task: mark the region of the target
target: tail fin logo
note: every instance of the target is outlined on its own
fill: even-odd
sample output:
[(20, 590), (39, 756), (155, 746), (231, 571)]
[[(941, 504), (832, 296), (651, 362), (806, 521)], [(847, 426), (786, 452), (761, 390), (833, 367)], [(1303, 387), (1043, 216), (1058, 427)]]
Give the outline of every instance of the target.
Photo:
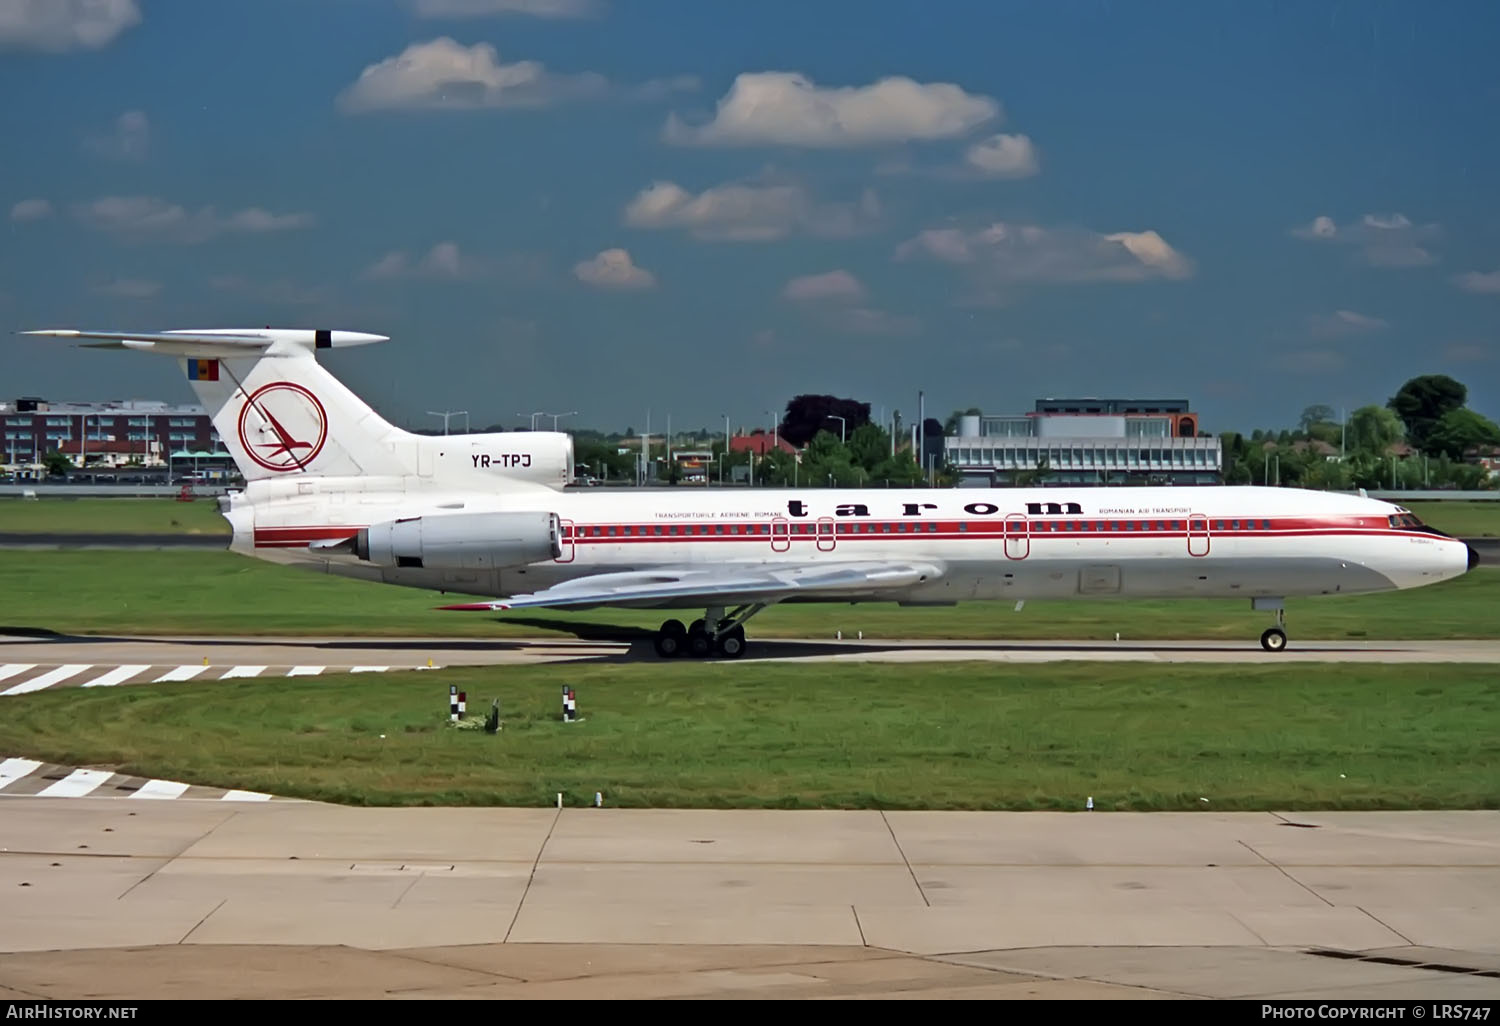
[(291, 382), (281, 381), (264, 385), (249, 396), (240, 413), (238, 424), (239, 439), (245, 453), (259, 466), (272, 471), (283, 472), (305, 469), (318, 455), (326, 441), (328, 421), (324, 407), (313, 393), (301, 385)]

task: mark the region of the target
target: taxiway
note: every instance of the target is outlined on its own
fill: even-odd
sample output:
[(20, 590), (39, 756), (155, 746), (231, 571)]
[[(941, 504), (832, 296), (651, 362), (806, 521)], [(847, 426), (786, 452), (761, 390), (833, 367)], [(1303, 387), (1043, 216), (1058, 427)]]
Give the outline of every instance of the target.
[[(548, 663), (658, 661), (646, 636), (622, 640), (585, 640), (556, 637), (528, 639), (241, 637), (128, 637), (60, 636), (0, 636), (0, 697), (56, 687), (90, 687), (357, 672), (384, 672), (452, 667)], [(1276, 665), (1296, 662), (1351, 663), (1500, 663), (1500, 641), (1297, 641), (1280, 653), (1265, 653), (1254, 642), (1142, 641), (956, 641), (864, 638), (860, 639), (753, 639), (741, 660), (712, 660), (746, 666), (759, 662), (816, 661), (857, 662), (946, 662), (968, 660), (1015, 663), (1083, 661), (1171, 663), (1222, 663)]]
[(1496, 1000), (1500, 991), (1500, 812), (1215, 814), (700, 811), (565, 809), (349, 808), (312, 803), (1, 797), (0, 998), (208, 997), (967, 998), (1175, 997)]

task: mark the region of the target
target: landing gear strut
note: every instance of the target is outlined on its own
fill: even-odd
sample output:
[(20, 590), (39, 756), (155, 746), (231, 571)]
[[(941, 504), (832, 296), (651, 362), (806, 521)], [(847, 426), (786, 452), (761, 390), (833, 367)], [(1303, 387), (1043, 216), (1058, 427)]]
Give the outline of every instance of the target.
[(1285, 624), (1285, 609), (1278, 606), (1275, 611), (1277, 625), (1264, 631), (1261, 637), (1261, 645), (1266, 651), (1275, 652), (1283, 651), (1287, 644), (1287, 635), (1284, 628)]
[(726, 616), (724, 606), (708, 607), (703, 619), (694, 620), (686, 629), (679, 620), (667, 620), (652, 639), (656, 651), (662, 658), (672, 658), (684, 653), (693, 658), (705, 658), (715, 655), (726, 658), (739, 658), (745, 653), (746, 641), (743, 624), (769, 604), (767, 603), (742, 605)]

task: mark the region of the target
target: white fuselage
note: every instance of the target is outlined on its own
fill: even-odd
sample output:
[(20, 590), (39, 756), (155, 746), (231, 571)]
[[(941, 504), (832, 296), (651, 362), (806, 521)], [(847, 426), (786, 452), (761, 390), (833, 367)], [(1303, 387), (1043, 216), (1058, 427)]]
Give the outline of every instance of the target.
[[(699, 564), (732, 565), (887, 560), (930, 562), (942, 572), (900, 592), (819, 596), (819, 601), (894, 601), (915, 604), (980, 600), (1065, 598), (1272, 597), (1362, 593), (1420, 586), (1459, 576), (1469, 568), (1466, 544), (1429, 530), (1392, 526), (1400, 507), (1363, 497), (1280, 488), (1208, 487), (989, 489), (609, 489), (566, 491), (535, 487), (482, 494), (393, 479), (315, 478), (254, 483), (226, 515), (235, 526), (234, 549), (260, 558), (302, 564), (325, 572), (465, 595), (504, 596), (532, 592), (590, 574)], [(557, 559), (496, 570), (375, 566), (349, 555), (309, 550), (310, 543), (347, 537), (351, 531), (403, 517), (465, 511), (552, 511), (563, 523), (562, 553)], [(682, 608), (703, 603), (662, 601), (662, 607)]]

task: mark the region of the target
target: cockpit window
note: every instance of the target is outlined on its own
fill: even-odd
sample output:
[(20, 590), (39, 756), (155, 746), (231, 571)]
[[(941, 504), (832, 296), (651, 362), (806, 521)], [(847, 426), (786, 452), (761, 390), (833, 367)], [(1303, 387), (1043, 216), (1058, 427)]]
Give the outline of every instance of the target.
[(1420, 529), (1426, 526), (1414, 515), (1409, 513), (1393, 514), (1388, 518), (1390, 527), (1394, 529)]

